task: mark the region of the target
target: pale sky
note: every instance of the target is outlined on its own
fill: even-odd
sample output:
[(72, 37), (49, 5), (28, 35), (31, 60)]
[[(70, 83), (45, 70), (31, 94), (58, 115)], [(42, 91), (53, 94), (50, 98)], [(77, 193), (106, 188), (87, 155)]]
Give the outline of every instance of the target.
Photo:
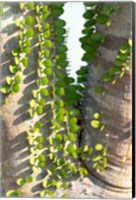
[(65, 3), (64, 10), (65, 8), (65, 11), (63, 15), (60, 17), (66, 21), (66, 28), (68, 31), (67, 45), (68, 49), (68, 57), (70, 69), (71, 72), (70, 73), (71, 76), (75, 77), (76, 74), (75, 73), (81, 66), (85, 65), (85, 62), (81, 61), (81, 58), (84, 52), (81, 47), (79, 39), (82, 35), (81, 31), (83, 30), (84, 19), (82, 16), (85, 10), (84, 11), (84, 6), (82, 2), (67, 2), (69, 3)]

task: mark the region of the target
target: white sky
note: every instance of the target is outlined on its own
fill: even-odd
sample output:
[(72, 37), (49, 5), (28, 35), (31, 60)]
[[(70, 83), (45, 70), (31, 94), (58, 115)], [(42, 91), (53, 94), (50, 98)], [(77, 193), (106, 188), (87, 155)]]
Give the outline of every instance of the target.
[(69, 3), (65, 3), (64, 9), (65, 11), (63, 15), (60, 17), (66, 21), (66, 28), (68, 31), (67, 45), (68, 49), (68, 56), (70, 71), (71, 71), (70, 74), (72, 77), (76, 77), (75, 71), (76, 72), (81, 66), (85, 65), (85, 62), (81, 61), (81, 58), (84, 52), (81, 47), (79, 39), (82, 35), (81, 31), (83, 30), (84, 19), (82, 16), (85, 10), (84, 11), (84, 6), (82, 2), (67, 2)]

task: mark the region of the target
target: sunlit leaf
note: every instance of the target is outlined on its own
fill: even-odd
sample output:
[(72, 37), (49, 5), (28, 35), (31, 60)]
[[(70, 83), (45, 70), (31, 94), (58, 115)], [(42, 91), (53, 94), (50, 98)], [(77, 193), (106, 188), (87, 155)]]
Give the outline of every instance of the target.
[(100, 128), (101, 124), (101, 122), (97, 120), (92, 120), (90, 123), (90, 125), (94, 128)]
[(75, 149), (73, 145), (71, 144), (70, 143), (67, 147), (67, 151), (70, 153), (73, 153)]
[(17, 73), (18, 69), (18, 67), (16, 66), (10, 65), (9, 68), (10, 72), (13, 74)]
[(16, 182), (18, 186), (19, 185), (20, 186), (24, 184), (25, 182), (23, 178), (19, 178)]
[(29, 27), (26, 31), (26, 35), (30, 37), (32, 37), (34, 34), (34, 30), (33, 29)]
[(39, 142), (36, 146), (37, 149), (42, 150), (43, 149), (43, 145), (40, 143)]
[(45, 162), (46, 159), (44, 155), (42, 154), (41, 154), (38, 156), (38, 160), (42, 162)]
[(33, 177), (31, 176), (29, 176), (25, 178), (25, 180), (27, 183), (31, 183), (33, 181)]
[(26, 16), (25, 20), (25, 24), (28, 25), (32, 24), (33, 22), (33, 18), (30, 14), (29, 16)]
[(97, 156), (93, 156), (92, 161), (95, 162), (100, 161), (103, 157), (100, 155), (95, 155)]
[(35, 139), (38, 143), (42, 143), (43, 141), (43, 137), (42, 136), (37, 136)]
[(18, 84), (14, 84), (12, 87), (12, 91), (16, 93), (19, 92), (20, 88)]
[(101, 151), (103, 149), (103, 145), (101, 144), (97, 144), (96, 143), (95, 148), (97, 151)]
[(21, 77), (18, 75), (16, 75), (14, 79), (14, 81), (17, 85), (18, 84), (21, 82)]

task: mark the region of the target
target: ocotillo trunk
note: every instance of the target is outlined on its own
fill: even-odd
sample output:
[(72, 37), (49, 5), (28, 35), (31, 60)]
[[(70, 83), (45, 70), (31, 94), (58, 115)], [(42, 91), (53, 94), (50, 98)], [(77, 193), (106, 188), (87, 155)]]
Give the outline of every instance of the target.
[[(121, 78), (117, 78), (116, 84), (112, 84), (111, 81), (105, 83), (100, 80), (101, 75), (105, 73), (110, 65), (112, 65), (115, 59), (116, 55), (120, 48), (122, 44), (127, 43), (130, 37), (131, 25), (131, 15), (132, 13), (131, 8), (132, 4), (128, 3), (121, 3), (118, 13), (113, 15), (112, 19), (111, 26), (107, 28), (106, 26), (98, 26), (97, 29), (99, 31), (105, 36), (105, 41), (99, 49), (100, 51), (100, 55), (98, 55), (96, 60), (93, 64), (93, 66), (90, 66), (88, 80), (88, 87), (85, 98), (84, 102), (85, 112), (85, 123), (84, 127), (83, 138), (84, 144), (88, 143), (90, 146), (94, 146), (99, 143), (104, 145), (107, 149), (107, 157), (108, 161), (106, 169), (102, 172), (98, 172), (93, 169), (90, 160), (85, 163), (91, 173), (99, 180), (105, 184), (104, 188), (111, 188), (108, 190), (114, 190), (115, 192), (114, 197), (120, 197), (121, 193), (126, 197), (126, 195), (131, 197), (132, 180), (131, 167), (132, 169), (131, 134), (131, 120), (132, 115), (131, 111), (132, 107), (131, 100), (131, 84), (132, 86), (131, 79), (132, 67), (130, 63), (130, 70)], [(100, 112), (102, 116), (101, 122), (106, 126), (102, 132), (98, 129), (94, 129), (94, 128), (90, 126), (90, 122), (93, 118), (93, 113)], [(93, 89), (98, 86), (103, 86), (105, 89), (105, 95), (98, 94), (93, 91)]]

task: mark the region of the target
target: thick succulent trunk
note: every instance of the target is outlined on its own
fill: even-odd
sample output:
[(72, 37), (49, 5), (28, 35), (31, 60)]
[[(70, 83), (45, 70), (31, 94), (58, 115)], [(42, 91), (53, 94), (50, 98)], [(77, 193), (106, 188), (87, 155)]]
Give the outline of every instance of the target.
[[(94, 146), (99, 143), (104, 145), (107, 149), (107, 165), (106, 169), (102, 172), (97, 171), (92, 167), (93, 163), (89, 160), (85, 163), (89, 171), (103, 183), (105, 188), (115, 191), (114, 196), (109, 197), (121, 197), (121, 193), (126, 197), (131, 197), (132, 181), (132, 176), (131, 171), (132, 167), (131, 136), (131, 120), (132, 114), (131, 107), (132, 109), (131, 100), (131, 79), (132, 67), (130, 63), (130, 70), (121, 78), (118, 77), (116, 83), (112, 85), (111, 81), (105, 83), (101, 81), (100, 77), (106, 72), (110, 65), (113, 65), (116, 55), (120, 48), (122, 44), (127, 43), (130, 37), (131, 23), (131, 3), (124, 3), (120, 5), (119, 12), (113, 15), (112, 19), (111, 26), (107, 28), (106, 26), (98, 26), (97, 29), (99, 31), (105, 36), (105, 40), (99, 49), (99, 53), (100, 52), (95, 61), (90, 67), (88, 79), (88, 88), (85, 95), (84, 104), (85, 110), (84, 112), (85, 116), (85, 120), (83, 136), (83, 144), (89, 144), (89, 146)], [(101, 113), (102, 118), (101, 120), (105, 127), (103, 131), (101, 131), (90, 126), (90, 121), (94, 118), (92, 117), (95, 112)], [(105, 87), (105, 94), (103, 95), (95, 93), (93, 89), (99, 86)]]

